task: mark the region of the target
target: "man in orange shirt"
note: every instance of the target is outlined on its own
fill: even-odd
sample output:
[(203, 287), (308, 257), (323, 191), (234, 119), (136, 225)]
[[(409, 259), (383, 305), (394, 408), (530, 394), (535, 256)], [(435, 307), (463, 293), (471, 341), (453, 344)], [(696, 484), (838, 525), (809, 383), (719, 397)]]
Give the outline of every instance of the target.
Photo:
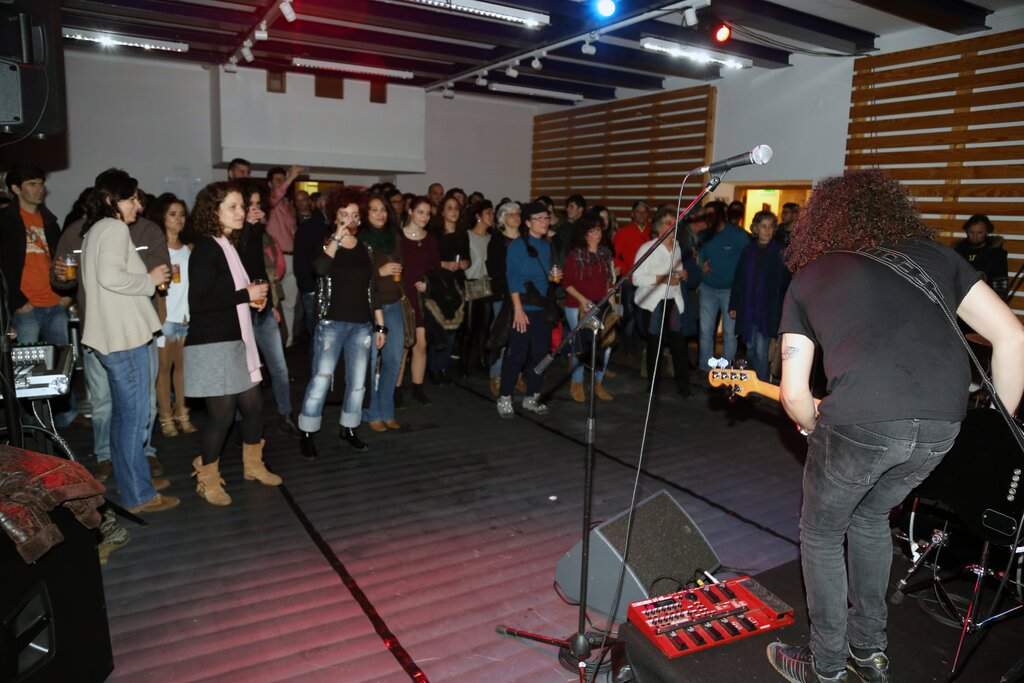
[[(44, 170), (27, 164), (16, 164), (6, 173), (6, 185), (17, 200), (0, 213), (0, 268), (7, 282), (7, 307), (12, 316), (11, 323), (19, 343), (33, 343), (41, 341), (60, 346), (68, 345), (68, 318), (65, 307), (72, 301), (54, 291), (50, 283), (50, 267), (61, 231), (56, 217), (43, 205), (46, 193)], [(72, 395), (70, 395), (70, 409), (55, 416), (56, 424), (61, 427), (69, 425), (77, 413)]]
[[(628, 272), (633, 266), (639, 248), (650, 239), (650, 208), (645, 200), (637, 200), (632, 207), (632, 222), (618, 229), (613, 239), (614, 264), (618, 269), (620, 276)], [(621, 334), (627, 354), (635, 357), (637, 349), (637, 342), (635, 334), (640, 332), (639, 313), (634, 303), (636, 287), (628, 279), (621, 287), (621, 298), (623, 309)]]

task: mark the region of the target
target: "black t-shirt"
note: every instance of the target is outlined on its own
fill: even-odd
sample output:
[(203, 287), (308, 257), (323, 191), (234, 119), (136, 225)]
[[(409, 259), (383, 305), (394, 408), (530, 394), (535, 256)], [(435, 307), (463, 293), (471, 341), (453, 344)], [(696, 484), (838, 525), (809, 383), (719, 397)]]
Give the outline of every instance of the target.
[[(800, 334), (811, 339), (822, 353), (828, 394), (819, 407), (819, 421), (825, 424), (857, 424), (905, 419), (962, 420), (965, 414), (970, 376), (969, 360), (962, 344), (938, 306), (894, 271), (862, 255), (832, 252), (813, 261), (798, 272), (787, 292), (779, 332)], [(938, 243), (914, 240), (891, 247), (911, 258), (937, 283), (946, 304), (954, 314), (965, 295), (981, 276), (957, 254)]]
[(313, 270), (319, 274), (329, 274), (332, 280), (331, 298), (326, 318), (333, 321), (365, 323), (374, 321), (370, 303), (371, 289), (376, 303), (376, 275), (370, 254), (365, 244), (358, 242), (352, 249), (338, 247), (333, 259), (325, 253), (321, 253), (314, 261)]

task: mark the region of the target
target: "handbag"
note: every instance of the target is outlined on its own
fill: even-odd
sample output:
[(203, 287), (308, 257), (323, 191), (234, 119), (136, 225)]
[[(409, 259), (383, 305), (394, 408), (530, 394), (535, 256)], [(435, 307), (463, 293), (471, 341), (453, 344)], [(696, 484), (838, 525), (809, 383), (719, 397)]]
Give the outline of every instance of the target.
[(612, 306), (608, 306), (602, 318), (602, 328), (598, 334), (598, 341), (600, 348), (609, 348), (617, 342), (618, 336), (618, 331), (617, 326), (621, 318), (620, 314)]
[(491, 277), (485, 274), (482, 278), (470, 279), (465, 282), (465, 301), (471, 301), (486, 298), (493, 296)]
[(404, 348), (410, 348), (415, 345), (416, 339), (416, 314), (410, 301), (403, 292), (400, 300), (404, 325)]

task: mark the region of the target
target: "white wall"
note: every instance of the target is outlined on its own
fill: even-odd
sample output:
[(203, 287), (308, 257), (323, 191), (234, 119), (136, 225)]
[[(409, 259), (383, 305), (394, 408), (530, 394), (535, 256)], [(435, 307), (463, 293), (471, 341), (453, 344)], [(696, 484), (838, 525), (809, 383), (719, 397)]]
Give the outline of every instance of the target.
[(47, 204), (61, 219), (83, 188), (92, 185), (96, 174), (110, 167), (123, 168), (139, 180), (141, 187), (152, 194), (171, 191), (191, 199), (201, 187), (216, 177), (210, 159), (211, 120), (208, 76), (200, 65), (139, 58), (110, 57), (66, 49), (65, 56), (68, 121), (67, 152), (68, 168), (50, 174), (47, 183), (49, 194)]
[(505, 196), (524, 201), (529, 201), (533, 117), (538, 112), (535, 105), (457, 94), (454, 99), (446, 99), (434, 91), (426, 97), (426, 172), (420, 175), (402, 174), (395, 177), (396, 185), (403, 190), (423, 194), (431, 182), (439, 182), (446, 188), (461, 187), (469, 193), (478, 190), (493, 201)]

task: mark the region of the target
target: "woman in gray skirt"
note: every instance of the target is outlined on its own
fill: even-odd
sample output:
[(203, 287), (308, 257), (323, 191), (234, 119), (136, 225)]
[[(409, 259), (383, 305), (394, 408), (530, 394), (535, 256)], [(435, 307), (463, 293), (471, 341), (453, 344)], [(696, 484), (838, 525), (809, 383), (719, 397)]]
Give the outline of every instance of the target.
[(250, 308), (261, 310), (266, 306), (268, 287), (266, 283), (251, 283), (234, 245), (244, 222), (246, 206), (240, 186), (218, 181), (207, 186), (198, 194), (193, 215), (193, 230), (197, 237), (189, 262), (189, 304), (191, 319), (184, 350), (185, 396), (204, 398), (209, 417), (200, 434), (200, 455), (193, 461), (198, 493), (213, 505), (227, 505), (231, 502), (219, 472), (219, 459), (237, 409), (241, 414), (244, 478), (273, 486), (281, 485), (282, 479), (267, 470), (262, 459), (262, 400), (259, 385), (261, 380), (260, 363), (252, 326)]

